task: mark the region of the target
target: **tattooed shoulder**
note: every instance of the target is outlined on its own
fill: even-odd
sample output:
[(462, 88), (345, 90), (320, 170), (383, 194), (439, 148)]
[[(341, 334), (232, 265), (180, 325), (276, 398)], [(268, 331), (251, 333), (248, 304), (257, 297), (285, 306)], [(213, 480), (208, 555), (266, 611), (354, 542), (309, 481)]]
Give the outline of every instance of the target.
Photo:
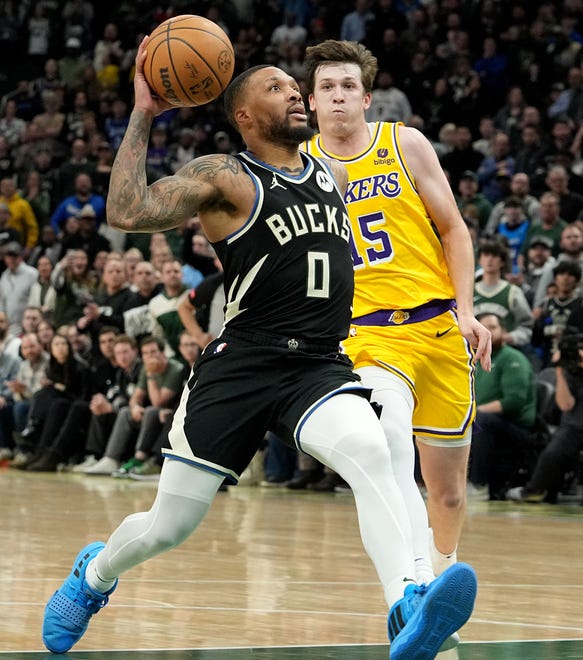
[(208, 155), (193, 160), (182, 168), (180, 175), (206, 179), (207, 181), (212, 182), (218, 176), (225, 174), (237, 175), (243, 171), (241, 164), (237, 159), (229, 155)]

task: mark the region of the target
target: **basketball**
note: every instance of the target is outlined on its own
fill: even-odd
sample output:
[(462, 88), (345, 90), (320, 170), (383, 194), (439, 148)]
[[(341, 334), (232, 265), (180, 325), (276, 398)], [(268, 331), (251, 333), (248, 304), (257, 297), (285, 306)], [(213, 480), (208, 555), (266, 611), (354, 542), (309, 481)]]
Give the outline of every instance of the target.
[(146, 47), (147, 53), (144, 65), (144, 75), (154, 94), (176, 107), (203, 105), (219, 97), (226, 88), (233, 74), (235, 60), (233, 47), (227, 35), (217, 24), (205, 18), (195, 15), (181, 15), (166, 20), (153, 30)]

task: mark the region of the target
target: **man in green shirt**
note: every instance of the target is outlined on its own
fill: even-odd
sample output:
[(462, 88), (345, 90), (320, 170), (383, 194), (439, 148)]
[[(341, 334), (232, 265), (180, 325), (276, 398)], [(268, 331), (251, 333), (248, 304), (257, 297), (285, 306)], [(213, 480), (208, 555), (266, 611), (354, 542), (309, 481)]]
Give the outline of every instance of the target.
[(504, 499), (504, 494), (529, 440), (529, 433), (535, 421), (536, 409), (535, 385), (533, 368), (525, 355), (518, 350), (506, 344), (500, 318), (494, 314), (485, 314), (477, 318), (492, 333), (492, 368), (488, 373), (477, 364), (475, 387), (477, 410), (474, 435), (472, 441), (469, 476), (469, 494), (489, 494), (489, 500)]
[(560, 201), (559, 196), (552, 192), (544, 192), (540, 198), (540, 214), (541, 220), (540, 224), (534, 224), (530, 226), (525, 240), (522, 247), (522, 252), (523, 258), (526, 257), (528, 247), (534, 236), (541, 236), (548, 237), (552, 242), (553, 246), (552, 251), (552, 255), (556, 258), (560, 251), (560, 244), (561, 234), (564, 228), (567, 227), (567, 222), (560, 217)]
[(182, 267), (179, 261), (172, 259), (163, 264), (161, 271), (162, 291), (151, 299), (148, 304), (149, 309), (153, 324), (152, 334), (157, 337), (164, 338), (170, 350), (167, 355), (179, 355), (178, 347), (180, 335), (185, 329), (178, 314), (177, 309), (187, 295), (187, 287), (183, 284), (182, 273)]
[(161, 431), (160, 409), (172, 408), (183, 387), (183, 366), (175, 360), (166, 356), (164, 351), (165, 343), (155, 336), (146, 336), (140, 344), (143, 366), (128, 406), (121, 409), (118, 414), (103, 456), (96, 464), (85, 471), (86, 474), (110, 474), (114, 476), (129, 476), (129, 470), (137, 464), (134, 458), (121, 466), (123, 459), (134, 454), (134, 449), (146, 433)]
[(508, 256), (508, 250), (504, 244), (496, 240), (488, 240), (480, 243), (478, 250), (478, 261), (480, 268), (480, 279), (475, 283), (473, 300), (475, 316), (494, 314), (500, 318), (504, 332), (503, 339), (505, 344), (518, 347), (525, 351), (530, 344), (532, 336), (533, 318), (532, 312), (524, 293), (521, 288), (505, 279), (503, 275), (507, 272)]

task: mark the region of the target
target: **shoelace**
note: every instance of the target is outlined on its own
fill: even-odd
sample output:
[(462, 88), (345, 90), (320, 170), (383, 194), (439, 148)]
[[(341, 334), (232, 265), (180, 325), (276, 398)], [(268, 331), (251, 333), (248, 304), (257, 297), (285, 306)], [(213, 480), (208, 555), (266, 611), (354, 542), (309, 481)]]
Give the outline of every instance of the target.
[(109, 598), (106, 594), (101, 598), (93, 596), (89, 596), (85, 593), (87, 599), (85, 604), (85, 608), (92, 614), (94, 614), (107, 605)]
[(388, 620), (388, 627), (389, 637), (392, 641), (406, 624), (409, 619), (417, 608), (421, 599), (428, 589), (426, 583), (419, 585), (412, 585), (413, 588), (408, 590), (408, 593), (399, 606), (394, 609), (391, 613)]
[(415, 585), (413, 588), (414, 597), (409, 601), (409, 606), (414, 610), (416, 609), (419, 601), (425, 594), (428, 588), (426, 584), (424, 583), (420, 585)]

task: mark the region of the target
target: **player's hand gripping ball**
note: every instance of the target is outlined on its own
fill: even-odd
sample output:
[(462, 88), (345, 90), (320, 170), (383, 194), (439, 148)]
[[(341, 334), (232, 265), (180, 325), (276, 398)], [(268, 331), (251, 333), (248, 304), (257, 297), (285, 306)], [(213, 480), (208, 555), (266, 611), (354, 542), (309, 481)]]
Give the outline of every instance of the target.
[(233, 47), (227, 35), (217, 24), (205, 18), (195, 15), (181, 15), (169, 19), (162, 23), (151, 33), (147, 46), (147, 54), (144, 64), (144, 76), (154, 94), (176, 107), (203, 105), (219, 97), (227, 87), (233, 75), (235, 59)]

